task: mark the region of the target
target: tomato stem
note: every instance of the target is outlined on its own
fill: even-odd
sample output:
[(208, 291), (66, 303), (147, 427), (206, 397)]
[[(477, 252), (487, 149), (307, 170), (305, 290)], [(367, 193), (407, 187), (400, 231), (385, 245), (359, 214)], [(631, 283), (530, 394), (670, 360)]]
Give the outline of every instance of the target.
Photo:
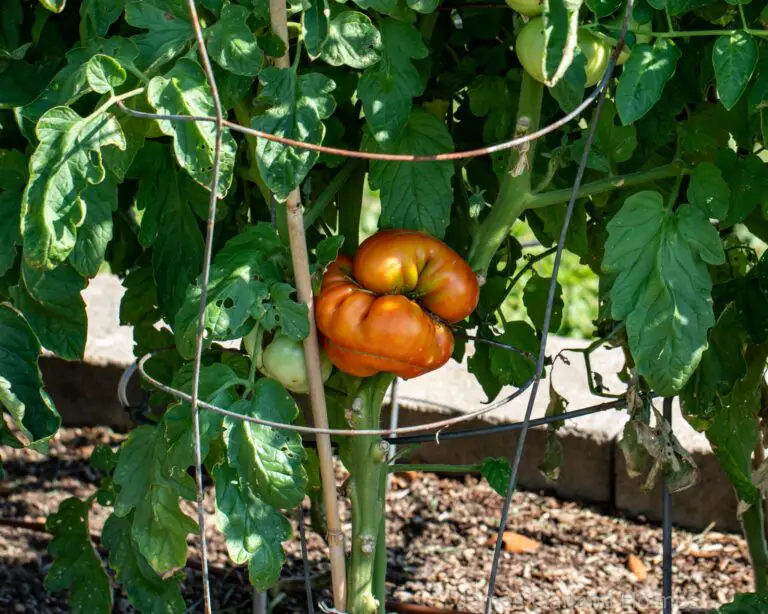
[(353, 167), (351, 174), (338, 190), (338, 231), (344, 238), (344, 243), (340, 252), (351, 256), (356, 252), (359, 243), (360, 225), (363, 195), (365, 183), (366, 164), (360, 164)]
[(338, 171), (333, 178), (310, 207), (304, 212), (304, 220), (305, 228), (312, 226), (323, 213), (339, 192), (346, 184), (352, 174), (362, 168), (364, 177), (364, 165), (360, 159), (349, 159)]
[[(471, 268), (484, 276), (495, 253), (505, 240), (515, 222), (525, 210), (531, 194), (531, 178), (535, 149), (535, 141), (531, 141), (510, 152), (508, 169), (504, 176), (496, 199), (489, 214), (479, 227), (474, 237), (468, 260)], [(528, 73), (523, 72), (516, 122), (515, 137), (523, 136), (536, 131), (539, 126), (543, 93), (543, 85), (534, 79)]]
[(741, 520), (743, 530), (747, 543), (753, 568), (755, 591), (762, 594), (768, 594), (768, 545), (765, 534), (764, 503), (762, 498), (753, 504), (742, 514)]
[[(352, 614), (376, 614), (384, 602), (383, 587), (383, 577), (386, 571), (386, 544), (381, 539), (382, 522), (384, 515), (384, 498), (387, 472), (385, 442), (378, 436), (361, 436), (348, 438), (344, 463), (351, 473), (348, 485), (351, 503), (352, 529), (352, 539), (348, 583), (347, 613)], [(382, 401), (393, 378), (392, 374), (380, 374), (363, 380), (354, 403), (354, 428), (373, 429), (379, 426)], [(384, 566), (382, 571), (382, 555)]]

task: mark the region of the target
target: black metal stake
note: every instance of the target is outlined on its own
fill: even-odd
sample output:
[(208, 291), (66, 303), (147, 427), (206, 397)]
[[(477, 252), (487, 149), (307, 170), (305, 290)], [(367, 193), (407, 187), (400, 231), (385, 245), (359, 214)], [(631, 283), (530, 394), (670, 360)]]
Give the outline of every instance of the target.
[[(672, 603), (672, 503), (671, 494), (668, 489), (665, 482), (663, 486), (663, 511), (662, 528), (663, 550), (662, 557), (663, 591), (663, 614), (672, 614), (673, 610)], [(673, 397), (665, 397), (663, 403), (663, 412), (664, 418), (671, 427), (672, 415), (672, 405)]]

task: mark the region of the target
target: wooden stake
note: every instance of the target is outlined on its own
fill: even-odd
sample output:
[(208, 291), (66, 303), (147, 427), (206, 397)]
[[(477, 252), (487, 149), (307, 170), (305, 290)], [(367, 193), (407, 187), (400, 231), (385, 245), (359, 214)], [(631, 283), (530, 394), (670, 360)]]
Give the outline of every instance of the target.
[[(298, 300), (308, 306), (310, 331), (304, 342), (305, 356), (309, 378), (311, 407), (315, 426), (319, 428), (328, 428), (327, 409), (322, 376), (318, 341), (315, 323), (312, 289), (302, 211), (300, 193), (298, 187), (290, 193), (285, 203), (287, 214), (287, 222)], [(323, 499), (327, 517), (329, 553), (334, 602), (335, 609), (344, 612), (346, 605), (346, 587), (344, 537), (339, 514), (336, 485), (330, 436), (318, 434), (316, 438), (323, 491)], [(283, 56), (274, 60), (277, 68), (290, 68), (287, 28), (286, 0), (270, 0), (271, 29), (285, 42), (285, 52)]]

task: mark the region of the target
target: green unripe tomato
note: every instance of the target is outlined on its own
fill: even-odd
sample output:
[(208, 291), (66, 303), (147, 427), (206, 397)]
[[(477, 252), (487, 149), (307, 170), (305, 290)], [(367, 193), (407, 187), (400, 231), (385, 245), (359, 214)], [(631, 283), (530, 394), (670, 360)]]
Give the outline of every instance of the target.
[[(644, 24), (638, 24), (633, 18), (630, 23), (630, 29), (635, 32), (636, 44), (644, 44), (650, 42), (651, 37), (643, 33), (649, 33), (653, 31), (651, 21)], [(623, 25), (623, 13), (620, 14), (606, 24), (614, 28), (619, 28), (618, 31), (612, 30), (612, 36), (616, 39), (621, 31), (620, 29)], [(625, 46), (622, 50), (617, 61), (617, 65), (623, 65), (629, 58), (631, 54), (631, 49)]]
[[(277, 335), (263, 351), (260, 370), (264, 375), (278, 381), (287, 389), (295, 393), (306, 394), (309, 390), (309, 383), (305, 360), (304, 350), (302, 341), (296, 341), (284, 335)], [(321, 370), (324, 382), (329, 378), (332, 368), (332, 363), (325, 353), (321, 348), (320, 354), (321, 360)]]
[(506, 3), (515, 11), (525, 16), (534, 17), (542, 14), (543, 9), (542, 0), (506, 0)]
[[(545, 83), (543, 61), (545, 46), (544, 18), (538, 17), (526, 24), (517, 37), (515, 49), (521, 64), (528, 74), (538, 81)], [(610, 56), (610, 49), (601, 40), (585, 31), (578, 31), (578, 45), (586, 60), (586, 87), (594, 86), (603, 75), (607, 66)]]

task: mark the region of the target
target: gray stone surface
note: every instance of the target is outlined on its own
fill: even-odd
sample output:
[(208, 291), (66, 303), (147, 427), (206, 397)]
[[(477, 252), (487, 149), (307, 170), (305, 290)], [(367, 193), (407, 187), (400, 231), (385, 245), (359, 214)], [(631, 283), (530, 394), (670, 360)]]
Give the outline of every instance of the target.
[[(627, 420), (625, 411), (609, 410), (569, 421), (559, 434), (564, 450), (565, 460), (558, 483), (548, 483), (537, 470), (543, 454), (546, 429), (534, 428), (529, 433), (521, 465), (520, 484), (525, 488), (551, 491), (562, 497), (604, 504), (652, 519), (661, 518), (661, 493), (659, 484), (650, 494), (640, 490), (640, 481), (627, 478), (623, 458), (615, 443)], [(84, 364), (68, 363), (52, 357), (43, 358), (42, 366), (48, 387), (68, 424), (104, 424), (123, 430), (131, 424), (118, 402), (115, 393), (122, 369), (133, 361), (131, 329), (119, 326), (119, 303), (124, 291), (118, 279), (111, 276), (100, 276), (93, 280), (84, 294), (89, 316), (89, 337)], [(683, 445), (692, 453), (702, 472), (702, 484), (674, 496), (675, 522), (684, 526), (703, 528), (714, 520), (721, 529), (738, 529), (735, 514), (735, 497), (705, 438), (687, 425), (674, 403), (673, 429)], [(487, 399), (480, 386), (467, 371), (465, 364), (450, 363), (438, 371), (401, 383), (401, 425), (423, 424), (450, 416), (458, 416), (483, 408)], [(432, 463), (476, 463), (490, 456), (513, 458), (518, 435), (515, 431), (440, 443), (430, 442), (417, 448), (413, 460)], [(566, 352), (571, 365), (558, 361), (554, 369), (554, 387), (569, 402), (568, 411), (606, 402), (605, 398), (592, 395), (587, 388), (586, 370), (582, 354)], [(529, 396), (526, 392), (521, 397), (450, 429), (481, 427), (491, 424), (522, 421)], [(616, 375), (623, 363), (621, 351), (602, 348), (592, 354), (592, 365), (610, 391), (620, 392), (623, 388)], [(553, 356), (570, 348), (583, 349), (587, 342), (551, 336), (548, 345), (548, 355)], [(549, 400), (550, 370), (540, 387), (532, 417), (543, 416)], [(515, 390), (511, 388), (502, 391), (498, 398), (503, 399)]]

